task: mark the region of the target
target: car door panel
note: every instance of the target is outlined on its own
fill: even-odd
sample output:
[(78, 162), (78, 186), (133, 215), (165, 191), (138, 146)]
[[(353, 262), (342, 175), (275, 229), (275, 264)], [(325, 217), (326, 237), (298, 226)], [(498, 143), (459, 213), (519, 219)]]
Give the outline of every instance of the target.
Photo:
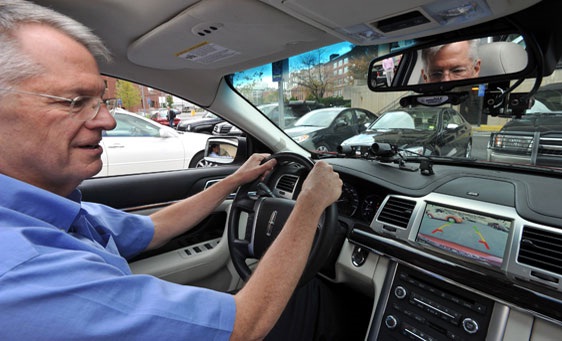
[[(153, 275), (163, 279), (181, 284), (196, 285), (222, 291), (233, 291), (239, 286), (239, 277), (231, 264), (225, 230), (231, 196), (209, 216), (188, 232), (175, 238), (165, 245), (157, 249), (145, 252), (130, 260), (130, 265), (133, 272)], [(135, 214), (149, 215), (175, 202), (195, 194), (235, 171), (237, 167), (226, 166), (222, 167), (201, 168), (168, 172), (109, 177), (93, 178), (84, 181), (79, 188), (82, 192), (83, 200), (101, 203)]]

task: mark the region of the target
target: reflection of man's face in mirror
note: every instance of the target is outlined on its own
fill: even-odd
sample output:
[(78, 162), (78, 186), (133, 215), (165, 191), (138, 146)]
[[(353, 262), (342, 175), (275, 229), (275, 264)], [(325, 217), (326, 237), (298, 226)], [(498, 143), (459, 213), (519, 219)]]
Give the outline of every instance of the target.
[(423, 80), (427, 83), (434, 82), (443, 82), (478, 77), (480, 69), (480, 60), (477, 53), (478, 49), (477, 41), (462, 41), (449, 44), (432, 47), (422, 51), (422, 57), (424, 64), (421, 72)]

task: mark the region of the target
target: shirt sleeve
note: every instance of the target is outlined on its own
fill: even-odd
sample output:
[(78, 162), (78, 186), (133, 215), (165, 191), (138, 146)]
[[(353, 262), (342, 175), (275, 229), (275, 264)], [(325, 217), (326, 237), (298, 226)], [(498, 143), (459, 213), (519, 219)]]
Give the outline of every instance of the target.
[(150, 217), (141, 215), (127, 213), (104, 205), (94, 203), (82, 202), (82, 208), (88, 212), (90, 220), (94, 227), (112, 235), (121, 256), (128, 259), (138, 254), (146, 249), (154, 236), (154, 225)]
[(98, 255), (82, 250), (62, 249), (33, 244), (22, 235), (11, 235), (10, 243), (35, 252), (20, 253), (19, 264), (0, 276), (1, 295), (0, 300), (3, 316), (0, 320), (0, 340), (55, 340), (78, 339), (137, 340), (228, 340), (232, 332), (236, 310), (233, 295), (202, 288), (185, 286), (164, 281), (149, 275), (125, 275), (118, 269), (105, 262)]

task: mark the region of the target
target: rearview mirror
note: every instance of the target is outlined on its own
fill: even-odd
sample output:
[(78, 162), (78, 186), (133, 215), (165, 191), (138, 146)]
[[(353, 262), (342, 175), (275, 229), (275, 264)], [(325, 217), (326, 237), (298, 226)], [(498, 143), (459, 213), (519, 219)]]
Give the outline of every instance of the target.
[(439, 45), (420, 45), (374, 59), (370, 64), (368, 76), (368, 85), (371, 90), (377, 92), (406, 90), (424, 93), (435, 91), (447, 91), (459, 86), (503, 81), (522, 78), (534, 71), (529, 62), (531, 54), (526, 49), (527, 44), (522, 35), (514, 33), (495, 37), (490, 36), (467, 40), (458, 40)]

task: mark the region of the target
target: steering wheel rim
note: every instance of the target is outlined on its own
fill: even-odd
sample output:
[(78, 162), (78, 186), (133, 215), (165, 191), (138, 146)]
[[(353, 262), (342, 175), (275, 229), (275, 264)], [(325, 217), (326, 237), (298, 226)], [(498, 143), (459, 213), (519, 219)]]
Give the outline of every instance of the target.
[[(260, 259), (263, 254), (281, 231), (296, 201), (290, 199), (259, 196), (255, 189), (260, 181), (258, 179), (240, 187), (232, 204), (228, 221), (228, 240), (230, 253), (233, 264), (238, 273), (243, 280), (247, 281), (253, 272), (245, 261), (249, 259)], [(339, 224), (336, 202), (326, 208), (320, 220), (306, 266), (301, 277), (299, 285), (305, 284), (317, 274), (333, 251), (335, 244), (333, 239), (338, 235)], [(284, 164), (295, 163), (304, 167), (294, 188), (300, 189), (298, 185), (302, 183), (315, 164), (311, 159), (296, 153), (286, 152), (281, 152), (272, 155), (278, 162), (278, 167), (283, 167)], [(272, 172), (266, 181), (270, 181), (274, 173), (278, 179), (284, 175), (282, 168), (279, 173)]]

